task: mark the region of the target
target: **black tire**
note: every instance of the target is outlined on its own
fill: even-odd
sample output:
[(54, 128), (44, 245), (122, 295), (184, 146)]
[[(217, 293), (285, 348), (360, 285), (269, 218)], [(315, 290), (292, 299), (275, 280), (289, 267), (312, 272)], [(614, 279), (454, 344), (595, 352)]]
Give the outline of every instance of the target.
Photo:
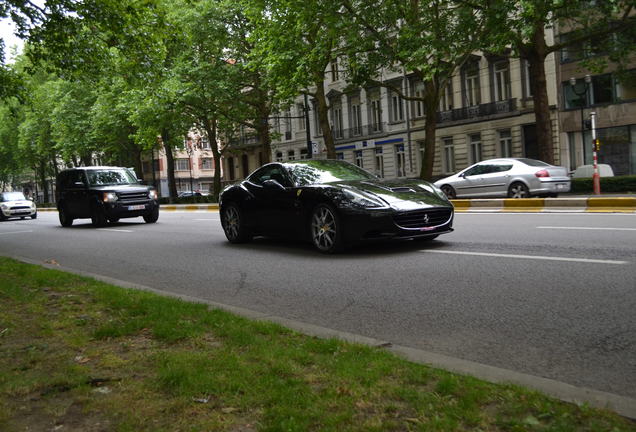
[(515, 182), (511, 184), (508, 190), (508, 198), (529, 198), (530, 196), (528, 187), (524, 183), (520, 182)]
[(91, 220), (94, 227), (103, 227), (107, 225), (107, 218), (105, 213), (103, 209), (97, 206), (96, 206), (92, 209), (91, 216)]
[(456, 192), (452, 186), (448, 185), (445, 185), (441, 186), (441, 189), (444, 193), (448, 199), (455, 199), (456, 197)]
[(337, 211), (331, 206), (327, 204), (319, 204), (314, 209), (311, 215), (309, 228), (312, 242), (317, 249), (322, 253), (331, 254), (341, 251), (343, 248), (343, 240), (342, 225)]
[(60, 205), (59, 209), (58, 210), (58, 215), (61, 226), (65, 227), (69, 227), (72, 226), (73, 222), (74, 219), (68, 215), (68, 213), (65, 207), (65, 205)]
[[(152, 212), (148, 214), (143, 216), (144, 221), (147, 223), (156, 223), (159, 217), (159, 208), (155, 208)], [(115, 221), (115, 222), (119, 220), (118, 217)]]
[(35, 213), (34, 214), (30, 216), (32, 220), (33, 219), (37, 219), (37, 212)]
[(234, 203), (230, 203), (223, 206), (221, 213), (221, 221), (224, 232), (229, 242), (235, 244), (248, 242), (252, 239), (252, 235), (245, 223), (244, 215), (238, 206)]
[(21, 216), (20, 218), (21, 220), (25, 220), (26, 218), (26, 216)]

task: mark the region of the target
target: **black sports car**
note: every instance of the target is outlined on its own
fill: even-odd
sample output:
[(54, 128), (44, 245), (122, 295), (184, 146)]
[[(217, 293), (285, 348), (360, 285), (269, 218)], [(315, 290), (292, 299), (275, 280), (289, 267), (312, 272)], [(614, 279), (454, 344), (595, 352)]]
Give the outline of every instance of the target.
[(227, 187), (221, 194), (219, 201), (222, 227), (229, 241), (233, 243), (247, 242), (255, 235), (285, 236), (310, 240), (321, 252), (332, 253), (341, 249), (344, 245), (358, 241), (399, 238), (415, 238), (432, 239), (442, 234), (451, 232), (454, 212), (453, 206), (442, 191), (431, 183), (421, 180), (384, 180), (352, 164), (338, 160), (302, 160), (267, 164), (258, 169), (241, 182)]

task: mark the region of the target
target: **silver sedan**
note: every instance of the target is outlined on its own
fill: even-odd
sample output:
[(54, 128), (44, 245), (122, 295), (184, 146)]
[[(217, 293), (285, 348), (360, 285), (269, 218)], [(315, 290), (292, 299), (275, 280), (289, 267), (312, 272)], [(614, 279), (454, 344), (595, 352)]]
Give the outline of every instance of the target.
[(571, 183), (566, 168), (551, 165), (541, 161), (527, 158), (502, 158), (482, 161), (471, 166), (454, 175), (439, 180), (434, 183), (450, 198), (492, 197), (526, 198), (532, 196), (544, 196), (555, 197), (560, 193), (569, 192)]

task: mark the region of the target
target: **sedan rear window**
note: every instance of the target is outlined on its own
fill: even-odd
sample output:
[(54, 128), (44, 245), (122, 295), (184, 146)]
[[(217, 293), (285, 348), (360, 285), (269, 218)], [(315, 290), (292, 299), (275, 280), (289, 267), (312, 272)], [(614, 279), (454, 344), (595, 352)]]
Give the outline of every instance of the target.
[(534, 159), (520, 158), (519, 161), (527, 165), (537, 167), (543, 167), (550, 166), (550, 165), (542, 161), (536, 160)]

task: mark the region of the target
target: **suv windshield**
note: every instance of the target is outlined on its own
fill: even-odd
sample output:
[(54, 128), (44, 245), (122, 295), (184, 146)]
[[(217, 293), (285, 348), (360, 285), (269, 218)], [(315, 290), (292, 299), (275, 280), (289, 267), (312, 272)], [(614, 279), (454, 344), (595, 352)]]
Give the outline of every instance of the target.
[(120, 185), (133, 184), (137, 183), (137, 179), (128, 171), (123, 169), (104, 169), (102, 170), (87, 170), (86, 172), (89, 184), (93, 186)]
[(22, 192), (6, 192), (0, 194), (0, 202), (4, 202), (22, 200), (26, 200), (26, 199)]

